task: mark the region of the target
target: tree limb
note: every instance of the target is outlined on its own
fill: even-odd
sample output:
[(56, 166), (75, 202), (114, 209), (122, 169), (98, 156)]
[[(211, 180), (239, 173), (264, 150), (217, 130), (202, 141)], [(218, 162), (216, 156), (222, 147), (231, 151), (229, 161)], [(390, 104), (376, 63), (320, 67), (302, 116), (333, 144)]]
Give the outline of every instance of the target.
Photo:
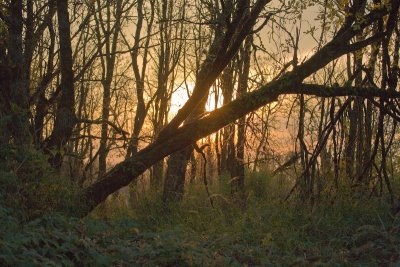
[(295, 94), (301, 94), (319, 96), (360, 96), (377, 97), (396, 98), (400, 99), (400, 92), (386, 91), (375, 88), (345, 87), (331, 87), (308, 84), (291, 85), (291, 83), (285, 79), (281, 79), (259, 88), (259, 90), (248, 93), (241, 98), (237, 99), (222, 107), (211, 112), (207, 115), (193, 122), (178, 128), (170, 138), (157, 141), (140, 151), (135, 155), (118, 164), (106, 174), (103, 178), (84, 190), (82, 197), (87, 201), (87, 210), (82, 211), (84, 215), (106, 199), (106, 197), (120, 188), (127, 185), (135, 179), (151, 166), (170, 154), (183, 149), (200, 139), (209, 135), (232, 122), (238, 119), (251, 111), (255, 110), (264, 105), (268, 104), (277, 100), (280, 95)]

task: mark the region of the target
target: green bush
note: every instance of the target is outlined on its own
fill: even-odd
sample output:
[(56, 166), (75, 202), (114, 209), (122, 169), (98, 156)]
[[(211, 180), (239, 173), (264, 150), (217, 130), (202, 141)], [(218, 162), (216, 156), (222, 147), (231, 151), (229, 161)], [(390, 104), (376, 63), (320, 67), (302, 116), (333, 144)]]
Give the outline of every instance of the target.
[(0, 187), (3, 193), (3, 203), (20, 211), (23, 216), (28, 220), (59, 209), (62, 206), (66, 213), (69, 211), (75, 211), (79, 206), (79, 199), (76, 198), (78, 188), (71, 183), (69, 179), (62, 176), (55, 170), (49, 166), (47, 156), (41, 152), (32, 147), (22, 149), (8, 144), (0, 146)]

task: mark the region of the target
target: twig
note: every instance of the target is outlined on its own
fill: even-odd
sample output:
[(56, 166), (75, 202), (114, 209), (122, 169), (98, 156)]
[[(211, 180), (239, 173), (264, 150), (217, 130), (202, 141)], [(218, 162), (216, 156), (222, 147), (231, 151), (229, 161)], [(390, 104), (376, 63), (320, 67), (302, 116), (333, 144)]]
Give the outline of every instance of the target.
[(201, 154), (203, 159), (204, 159), (203, 170), (203, 180), (206, 191), (212, 208), (214, 208), (213, 201), (209, 191), (207, 177), (206, 171), (206, 167), (207, 161), (205, 153), (203, 151), (205, 148), (210, 146), (209, 144), (205, 144), (200, 147), (195, 143), (193, 146), (196, 151), (200, 154)]

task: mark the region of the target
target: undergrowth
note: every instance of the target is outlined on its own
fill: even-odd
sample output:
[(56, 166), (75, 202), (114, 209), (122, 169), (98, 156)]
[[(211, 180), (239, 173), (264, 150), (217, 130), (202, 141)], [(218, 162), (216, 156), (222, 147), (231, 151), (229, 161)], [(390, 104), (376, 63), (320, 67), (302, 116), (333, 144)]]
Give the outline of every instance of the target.
[(338, 198), (334, 202), (322, 199), (313, 206), (301, 204), (293, 200), (286, 202), (281, 201), (287, 190), (286, 186), (279, 184), (267, 174), (248, 174), (246, 188), (245, 201), (240, 202), (230, 197), (229, 181), (227, 177), (221, 177), (220, 181), (210, 185), (213, 208), (201, 184), (189, 185), (183, 203), (166, 206), (161, 202), (159, 194), (151, 191), (143, 196), (131, 208), (121, 208), (111, 207), (112, 213), (105, 218), (95, 213), (82, 220), (52, 213), (28, 222), (18, 219), (18, 211), (0, 203), (0, 266), (264, 266), (308, 266), (312, 264), (318, 266), (378, 266), (400, 263), (400, 221), (398, 217), (392, 217), (386, 204), (376, 199), (351, 198), (348, 194)]

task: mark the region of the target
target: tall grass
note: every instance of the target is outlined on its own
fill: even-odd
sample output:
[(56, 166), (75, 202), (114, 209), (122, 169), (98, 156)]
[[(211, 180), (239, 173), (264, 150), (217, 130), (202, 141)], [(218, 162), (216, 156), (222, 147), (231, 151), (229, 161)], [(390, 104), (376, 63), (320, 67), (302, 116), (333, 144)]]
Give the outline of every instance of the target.
[(210, 186), (214, 207), (212, 207), (202, 183), (188, 185), (183, 202), (167, 205), (161, 202), (160, 192), (148, 192), (140, 197), (129, 209), (109, 206), (107, 219), (99, 217), (101, 210), (83, 220), (73, 219), (60, 215), (50, 214), (25, 224), (19, 222), (13, 216), (11, 211), (3, 207), (0, 200), (0, 237), (0, 266), (201, 266), (379, 266), (399, 263), (400, 233), (400, 221), (398, 217), (392, 217), (386, 204), (376, 199), (352, 198), (350, 194), (344, 194), (333, 202), (326, 198), (322, 198), (312, 207), (293, 200), (287, 202), (281, 201), (293, 184), (285, 180), (280, 181), (265, 173), (247, 174), (246, 180), (245, 201), (240, 201), (230, 195), (230, 180), (228, 176), (222, 176)]
[(282, 201), (291, 185), (278, 182), (265, 173), (256, 173), (247, 175), (245, 209), (230, 196), (229, 177), (223, 176), (210, 187), (215, 208), (212, 208), (204, 189), (201, 184), (189, 185), (185, 199), (182, 203), (166, 206), (153, 194), (140, 200), (133, 209), (132, 218), (138, 222), (142, 230), (161, 233), (173, 233), (185, 240), (190, 239), (199, 247), (206, 247), (209, 254), (206, 258), (216, 265), (222, 258), (227, 265), (276, 265), (307, 264), (311, 263), (349, 265), (358, 264), (379, 265), (395, 261), (399, 254), (399, 219), (390, 215), (388, 205), (376, 199), (351, 198), (349, 194), (345, 194), (333, 202), (328, 199), (320, 199), (313, 207), (295, 201), (289, 202)]

